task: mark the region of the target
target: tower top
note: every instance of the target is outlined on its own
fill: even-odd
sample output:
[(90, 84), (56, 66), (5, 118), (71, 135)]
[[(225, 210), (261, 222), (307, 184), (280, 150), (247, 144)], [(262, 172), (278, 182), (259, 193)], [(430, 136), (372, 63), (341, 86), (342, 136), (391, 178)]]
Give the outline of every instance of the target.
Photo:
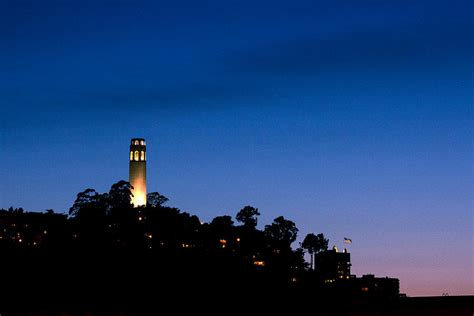
[(134, 146), (134, 145), (137, 146), (146, 146), (146, 143), (144, 138), (132, 138), (131, 140), (131, 144), (129, 145)]

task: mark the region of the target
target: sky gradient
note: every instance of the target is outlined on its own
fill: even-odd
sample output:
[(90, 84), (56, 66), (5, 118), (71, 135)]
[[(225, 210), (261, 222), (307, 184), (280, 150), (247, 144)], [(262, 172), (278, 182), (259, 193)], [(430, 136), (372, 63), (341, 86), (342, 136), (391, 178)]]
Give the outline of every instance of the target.
[(208, 221), (221, 214), (235, 215), (245, 204), (260, 208), (259, 228), (281, 214), (295, 222), (300, 230), (298, 241), (310, 232), (323, 233), (340, 248), (344, 237), (351, 238), (352, 271), (359, 276), (366, 273), (400, 278), (401, 291), (410, 295), (473, 294), (474, 226), (472, 211), (473, 147), (472, 139), (473, 45), (473, 6), (471, 1), (179, 1), (168, 2), (120, 1), (3, 1), (0, 5), (0, 70), (1, 164), (0, 208), (22, 207), (27, 210), (67, 212), (77, 193), (89, 187), (105, 193), (119, 179), (128, 179), (128, 149), (130, 137), (144, 137), (147, 141), (148, 191), (160, 191), (170, 199), (170, 204)]

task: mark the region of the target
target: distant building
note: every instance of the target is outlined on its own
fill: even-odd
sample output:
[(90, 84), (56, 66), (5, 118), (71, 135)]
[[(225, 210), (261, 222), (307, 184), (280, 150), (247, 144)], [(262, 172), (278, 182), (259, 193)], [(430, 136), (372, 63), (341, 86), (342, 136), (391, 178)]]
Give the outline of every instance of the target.
[(383, 277), (376, 277), (371, 274), (361, 276), (360, 278), (354, 278), (350, 280), (351, 293), (353, 297), (357, 297), (384, 298), (398, 298), (400, 294), (399, 293), (399, 279), (395, 278)]
[(329, 250), (316, 254), (314, 259), (315, 263), (315, 272), (324, 283), (331, 283), (341, 279), (350, 279), (350, 269), (351, 265), (350, 260), (350, 254), (346, 251), (342, 252), (338, 252), (336, 247), (331, 250)]
[(141, 138), (131, 138), (129, 161), (130, 159), (129, 170), (129, 181), (133, 188), (132, 193), (133, 195), (131, 199), (132, 203), (135, 207), (140, 206), (146, 205), (147, 201), (146, 176), (146, 146), (145, 139)]
[(399, 291), (399, 280), (395, 278), (383, 277), (376, 277), (370, 274), (357, 277), (351, 274), (350, 252), (349, 254), (345, 248), (343, 252), (339, 252), (335, 246), (333, 249), (322, 252), (315, 255), (315, 273), (317, 282), (325, 289), (336, 295), (347, 295), (356, 299), (386, 299), (397, 298), (400, 296)]

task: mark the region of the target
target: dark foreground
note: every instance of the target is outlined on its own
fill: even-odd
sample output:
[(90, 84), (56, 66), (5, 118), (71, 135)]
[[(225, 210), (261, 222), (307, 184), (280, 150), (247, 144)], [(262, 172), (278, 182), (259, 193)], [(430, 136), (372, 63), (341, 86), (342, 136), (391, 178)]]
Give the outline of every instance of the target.
[(286, 274), (251, 270), (246, 270), (240, 265), (235, 265), (224, 258), (213, 257), (214, 260), (182, 257), (166, 260), (161, 257), (144, 257), (137, 254), (122, 256), (103, 255), (83, 256), (62, 254), (45, 256), (26, 255), (20, 256), (5, 256), (0, 262), (1, 279), (0, 284), (0, 316), (20, 315), (89, 316), (179, 315), (183, 314), (196, 315), (210, 314), (229, 315), (392, 315), (474, 316), (474, 296), (401, 298), (387, 297), (355, 297), (343, 292), (333, 292), (314, 287), (312, 283), (288, 283)]
[(397, 302), (385, 303), (376, 302), (368, 303), (358, 303), (346, 304), (340, 301), (322, 302), (317, 299), (311, 300), (300, 300), (295, 298), (278, 296), (251, 300), (247, 302), (241, 302), (239, 297), (229, 297), (225, 300), (221, 297), (209, 297), (200, 302), (189, 300), (187, 295), (177, 294), (172, 301), (162, 301), (158, 296), (152, 304), (137, 304), (124, 308), (122, 303), (118, 303), (121, 308), (110, 306), (105, 306), (88, 309), (80, 308), (73, 309), (59, 308), (60, 304), (55, 308), (28, 308), (27, 305), (17, 310), (6, 309), (1, 312), (2, 316), (18, 315), (31, 316), (127, 316), (150, 315), (180, 315), (186, 313), (197, 315), (217, 314), (222, 315), (311, 315), (372, 316), (380, 315), (435, 316), (472, 316), (474, 311), (474, 296), (436, 297), (426, 297), (404, 298)]

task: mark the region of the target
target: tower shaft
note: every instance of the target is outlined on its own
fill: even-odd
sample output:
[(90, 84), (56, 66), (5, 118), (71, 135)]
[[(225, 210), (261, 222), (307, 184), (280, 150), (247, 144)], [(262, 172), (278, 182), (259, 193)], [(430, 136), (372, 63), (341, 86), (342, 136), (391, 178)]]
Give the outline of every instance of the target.
[(146, 184), (146, 144), (144, 138), (134, 138), (131, 140), (129, 158), (130, 158), (129, 171), (129, 181), (133, 188), (132, 191), (133, 196), (131, 198), (132, 203), (135, 207), (139, 206), (146, 205), (146, 197), (147, 193)]

